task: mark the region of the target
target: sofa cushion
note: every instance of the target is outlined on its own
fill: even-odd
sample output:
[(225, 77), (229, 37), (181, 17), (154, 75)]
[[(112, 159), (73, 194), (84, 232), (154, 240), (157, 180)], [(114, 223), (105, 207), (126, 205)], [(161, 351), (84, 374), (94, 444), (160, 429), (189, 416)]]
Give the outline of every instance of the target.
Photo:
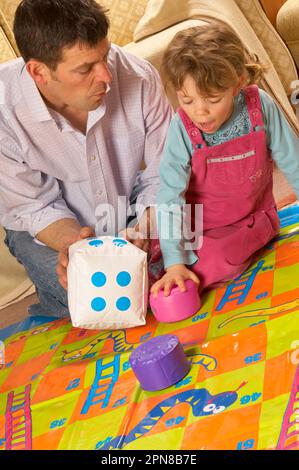
[[(213, 0), (178, 0), (174, 3), (167, 0), (149, 0), (145, 14), (141, 19), (136, 28), (134, 35), (134, 40), (137, 41), (145, 37), (156, 33), (165, 29), (174, 24), (190, 18), (202, 17), (207, 14), (221, 21), (223, 13), (223, 19), (229, 23), (243, 39), (246, 45), (250, 45), (253, 51), (257, 53), (254, 49), (254, 42), (252, 39), (254, 32), (260, 40), (265, 50), (268, 54), (276, 70), (279, 75), (287, 94), (291, 94), (290, 84), (298, 78), (296, 68), (293, 60), (287, 48), (269, 21), (260, 4), (259, 0), (222, 0), (220, 3)], [(250, 26), (254, 27), (254, 31)]]
[(139, 20), (144, 14), (147, 2), (147, 0), (97, 0), (101, 5), (107, 7), (109, 10), (108, 14), (110, 21), (110, 29), (109, 36), (111, 41), (119, 45), (123, 45), (132, 41), (135, 28)]
[(289, 48), (299, 70), (299, 5), (298, 0), (288, 0), (281, 8), (278, 13), (277, 18), (277, 28), (279, 32), (285, 41)]
[(19, 55), (19, 53), (15, 40), (13, 32), (13, 21), (15, 12), (21, 0), (1, 0), (0, 9), (0, 23), (12, 47), (17, 55)]
[[(249, 3), (248, 0), (235, 0), (239, 7), (250, 24), (254, 26), (254, 30), (267, 52), (279, 75), (283, 85), (288, 95), (291, 94), (291, 83), (298, 78), (295, 63), (285, 44), (277, 32), (268, 19), (259, 1), (260, 0), (251, 0)], [(298, 32), (299, 22), (298, 18), (299, 10), (299, 5), (297, 8), (297, 30)], [(299, 33), (297, 32), (297, 37), (299, 40)], [(294, 1), (298, 4), (298, 0)]]
[(16, 58), (16, 54), (10, 43), (7, 38), (1, 26), (0, 27), (0, 63), (2, 63), (12, 59)]
[[(100, 5), (109, 9), (108, 15), (110, 20), (111, 25), (109, 35), (112, 41), (113, 42), (119, 45), (123, 45), (131, 41), (132, 41), (134, 31), (137, 23), (144, 13), (147, 1), (145, 0), (97, 0)], [(18, 51), (13, 35), (13, 22), (16, 9), (21, 0), (1, 0), (0, 11), (0, 23), (3, 27), (16, 52)], [(1, 19), (1, 12), (2, 14), (2, 22)]]
[[(165, 49), (173, 38), (176, 33), (182, 30), (192, 27), (207, 24), (206, 22), (198, 19), (193, 19), (189, 20), (186, 20), (163, 30), (151, 36), (146, 37), (142, 41), (132, 42), (124, 46), (125, 50), (139, 57), (147, 60), (159, 71), (161, 67), (162, 59)], [(173, 96), (173, 100), (170, 100), (173, 107), (176, 108), (178, 104), (176, 96)]]

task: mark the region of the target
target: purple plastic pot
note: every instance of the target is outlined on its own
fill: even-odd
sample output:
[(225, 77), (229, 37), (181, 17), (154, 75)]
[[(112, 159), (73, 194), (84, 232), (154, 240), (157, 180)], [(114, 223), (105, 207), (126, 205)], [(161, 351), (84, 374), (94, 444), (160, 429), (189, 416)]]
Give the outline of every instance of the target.
[(164, 296), (164, 291), (161, 289), (158, 294), (156, 299), (151, 293), (150, 298), (150, 305), (154, 315), (159, 322), (175, 322), (183, 320), (195, 314), (200, 309), (201, 305), (200, 298), (196, 284), (191, 280), (185, 281), (186, 291), (182, 293), (178, 287), (174, 287), (168, 297)]
[(183, 378), (190, 371), (190, 365), (177, 336), (169, 334), (155, 337), (137, 347), (132, 353), (129, 359), (132, 369), (141, 385), (144, 390), (151, 391), (157, 391), (172, 386)]

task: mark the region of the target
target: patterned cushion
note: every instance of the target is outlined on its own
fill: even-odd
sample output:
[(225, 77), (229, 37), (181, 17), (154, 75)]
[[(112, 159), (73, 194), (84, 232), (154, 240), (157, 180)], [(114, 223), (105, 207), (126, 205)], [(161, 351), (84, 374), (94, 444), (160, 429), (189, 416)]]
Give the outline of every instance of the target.
[(278, 13), (277, 18), (277, 28), (279, 32), (285, 41), (289, 48), (296, 63), (298, 70), (299, 68), (299, 5), (298, 0), (288, 0), (281, 8)]
[[(288, 95), (291, 93), (291, 83), (298, 78), (295, 65), (291, 55), (285, 44), (268, 19), (261, 6), (259, 0), (251, 0), (249, 3), (248, 0), (234, 0), (237, 4), (250, 24), (254, 26), (254, 30), (267, 52), (279, 75), (283, 85)], [(295, 0), (296, 3), (299, 0)]]
[[(15, 11), (21, 0), (1, 0), (0, 11), (0, 25), (3, 29), (5, 33), (17, 55), (19, 55), (19, 52), (15, 42), (14, 36), (12, 30), (13, 21), (14, 17)], [(1, 58), (2, 61), (2, 55)]]
[(0, 63), (16, 58), (16, 54), (12, 47), (11, 46), (4, 32), (0, 26)]
[[(97, 0), (101, 5), (109, 9), (108, 15), (110, 19), (111, 25), (109, 34), (111, 41), (119, 45), (123, 45), (132, 41), (134, 31), (139, 19), (143, 16), (146, 6), (147, 0)], [(18, 51), (15, 42), (12, 31), (12, 27), (14, 18), (15, 11), (21, 0), (1, 0), (0, 11), (0, 24), (3, 28), (7, 36), (11, 42), (16, 52)]]
[(108, 15), (111, 23), (109, 36), (110, 36), (111, 41), (119, 45), (124, 45), (132, 41), (135, 28), (139, 20), (143, 15), (145, 11), (147, 0), (99, 0), (99, 3), (109, 9)]

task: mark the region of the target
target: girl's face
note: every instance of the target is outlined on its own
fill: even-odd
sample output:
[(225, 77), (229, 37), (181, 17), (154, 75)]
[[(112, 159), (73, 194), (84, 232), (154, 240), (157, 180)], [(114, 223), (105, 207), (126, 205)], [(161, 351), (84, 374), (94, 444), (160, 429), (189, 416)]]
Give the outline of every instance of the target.
[(201, 96), (192, 77), (188, 75), (184, 81), (182, 89), (177, 91), (177, 95), (180, 106), (194, 123), (202, 132), (210, 134), (215, 133), (230, 117), (233, 111), (234, 97), (238, 95), (243, 84), (243, 79), (241, 79), (237, 85), (231, 87), (224, 92), (216, 91), (208, 97)]

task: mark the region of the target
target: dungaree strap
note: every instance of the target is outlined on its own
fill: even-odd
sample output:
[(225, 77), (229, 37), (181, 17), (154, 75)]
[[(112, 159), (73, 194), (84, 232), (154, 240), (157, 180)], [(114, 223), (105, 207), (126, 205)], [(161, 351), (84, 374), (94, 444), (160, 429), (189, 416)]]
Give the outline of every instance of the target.
[(194, 150), (196, 150), (202, 148), (206, 146), (205, 142), (200, 131), (195, 125), (192, 121), (187, 115), (180, 107), (177, 111), (184, 125), (190, 139), (192, 143)]
[(244, 89), (244, 92), (248, 111), (253, 131), (255, 131), (255, 128), (259, 126), (264, 128), (264, 124), (262, 112), (262, 107), (259, 93), (257, 85), (250, 85)]

